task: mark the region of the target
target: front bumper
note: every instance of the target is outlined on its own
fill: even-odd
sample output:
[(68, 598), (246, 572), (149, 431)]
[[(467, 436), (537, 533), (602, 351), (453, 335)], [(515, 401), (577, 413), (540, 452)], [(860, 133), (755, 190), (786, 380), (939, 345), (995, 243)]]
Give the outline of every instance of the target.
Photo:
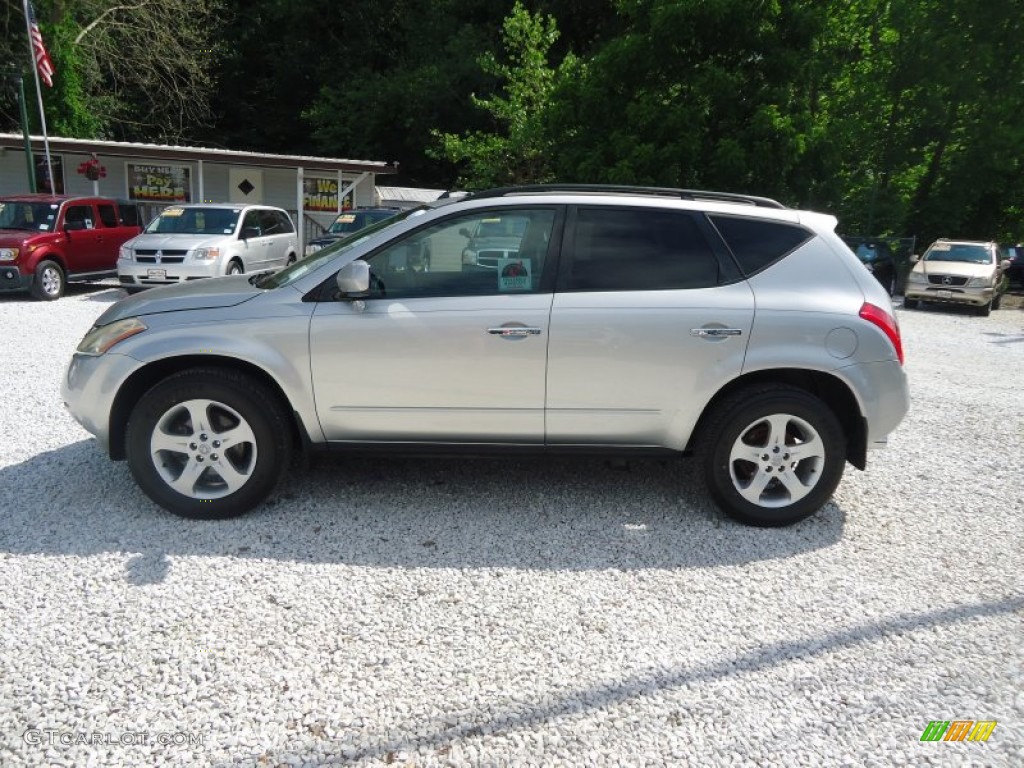
[(978, 306), (983, 306), (989, 303), (995, 295), (995, 291), (992, 287), (978, 288), (962, 286), (950, 286), (912, 283), (908, 283), (904, 292), (904, 298), (929, 302), (944, 303)]
[(33, 279), (33, 275), (23, 275), (17, 265), (8, 264), (4, 264), (0, 266), (0, 291), (15, 290), (23, 290), (28, 288), (32, 285)]
[(112, 352), (98, 356), (74, 355), (61, 383), (61, 393), (65, 406), (78, 423), (96, 437), (97, 441), (105, 452), (109, 453), (110, 437), (110, 418), (115, 397), (128, 377), (143, 364), (134, 358)]
[(132, 262), (119, 261), (117, 267), (119, 281), (122, 285), (143, 287), (173, 284), (223, 275), (223, 271), (219, 262), (204, 264), (187, 263), (143, 264)]

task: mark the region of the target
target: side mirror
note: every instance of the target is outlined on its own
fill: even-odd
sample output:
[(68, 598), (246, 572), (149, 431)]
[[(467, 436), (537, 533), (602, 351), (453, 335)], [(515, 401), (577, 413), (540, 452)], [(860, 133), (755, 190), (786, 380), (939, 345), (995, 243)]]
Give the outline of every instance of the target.
[(910, 258), (910, 261), (915, 263), (919, 261), (921, 257), (919, 254), (912, 254)]
[(369, 291), (370, 275), (370, 266), (368, 262), (361, 260), (357, 260), (347, 264), (341, 268), (336, 279), (337, 285), (343, 296), (354, 297), (364, 295)]
[(64, 224), (64, 229), (65, 233), (69, 233), (73, 231), (84, 230), (85, 228), (85, 222), (79, 221), (66, 221)]
[(999, 266), (999, 271), (1004, 272), (1010, 268), (1011, 264), (1010, 259), (1001, 259)]
[(467, 239), (471, 239), (472, 237), (471, 233), (468, 228), (462, 227), (459, 231), (460, 235), (467, 238)]
[(241, 231), (240, 237), (242, 240), (246, 240), (250, 238), (255, 238), (260, 237), (260, 231), (257, 227), (251, 226), (245, 226)]

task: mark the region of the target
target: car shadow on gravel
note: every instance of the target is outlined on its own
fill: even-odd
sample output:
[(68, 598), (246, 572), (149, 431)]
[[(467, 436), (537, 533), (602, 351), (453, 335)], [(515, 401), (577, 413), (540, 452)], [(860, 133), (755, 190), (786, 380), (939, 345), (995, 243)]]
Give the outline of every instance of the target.
[(322, 458), (307, 470), (294, 469), (272, 499), (244, 517), (223, 521), (190, 521), (175, 517), (150, 502), (135, 485), (125, 464), (110, 462), (90, 440), (84, 440), (0, 469), (0, 497), (5, 499), (0, 535), (0, 552), (83, 556), (104, 552), (128, 555), (125, 579), (133, 585), (162, 582), (177, 556), (227, 556), (378, 567), (551, 569), (555, 570), (707, 568), (789, 557), (831, 546), (841, 540), (846, 513), (833, 502), (803, 523), (783, 529), (757, 529), (735, 524), (712, 507), (690, 461), (677, 460), (636, 462), (619, 469), (602, 459), (556, 458), (476, 459)]

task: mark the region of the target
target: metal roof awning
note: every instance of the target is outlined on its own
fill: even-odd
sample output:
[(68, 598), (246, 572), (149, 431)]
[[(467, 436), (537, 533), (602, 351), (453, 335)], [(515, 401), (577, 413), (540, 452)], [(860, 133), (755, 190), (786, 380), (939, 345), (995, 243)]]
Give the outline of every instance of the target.
[[(246, 165), (267, 167), (300, 168), (313, 171), (334, 171), (367, 172), (378, 174), (394, 174), (398, 172), (397, 164), (378, 161), (343, 159), (301, 155), (286, 155), (199, 147), (179, 146), (86, 139), (72, 139), (50, 136), (49, 141), (50, 151), (85, 154), (96, 153), (108, 156), (183, 161)], [(0, 133), (0, 149), (24, 150), (23, 136), (19, 133)], [(31, 136), (32, 151), (43, 153), (44, 145), (42, 136)]]

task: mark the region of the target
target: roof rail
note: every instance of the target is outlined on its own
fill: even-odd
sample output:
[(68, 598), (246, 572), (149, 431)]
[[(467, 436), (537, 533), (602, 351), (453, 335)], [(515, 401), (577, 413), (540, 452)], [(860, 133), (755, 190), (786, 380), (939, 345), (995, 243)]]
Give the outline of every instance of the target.
[(591, 184), (538, 184), (490, 189), (472, 193), (468, 198), (477, 199), (500, 197), (516, 194), (555, 194), (559, 193), (606, 194), (626, 194), (673, 197), (685, 200), (698, 200), (739, 203), (769, 208), (783, 209), (787, 206), (770, 198), (734, 193), (699, 190), (656, 187)]

